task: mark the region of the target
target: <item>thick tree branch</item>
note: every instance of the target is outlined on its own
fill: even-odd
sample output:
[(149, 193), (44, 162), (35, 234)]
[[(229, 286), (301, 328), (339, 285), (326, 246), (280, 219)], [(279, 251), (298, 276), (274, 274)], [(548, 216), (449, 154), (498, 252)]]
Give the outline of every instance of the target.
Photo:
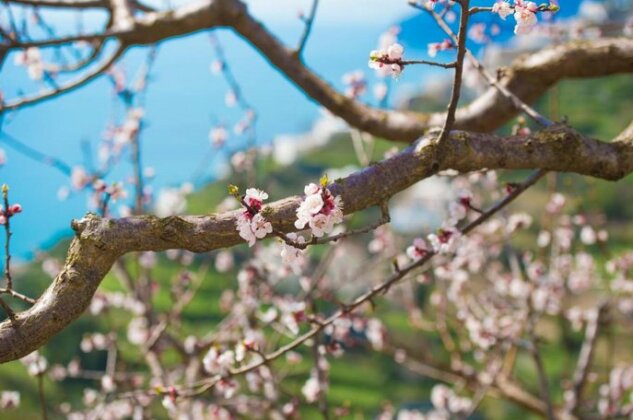
[[(133, 28), (124, 30), (108, 30), (102, 33), (11, 45), (3, 48), (10, 49), (63, 44), (80, 40), (91, 41), (115, 38), (126, 45), (149, 45), (173, 38), (220, 26), (231, 27), (264, 55), (267, 60), (311, 98), (358, 129), (389, 140), (411, 142), (423, 135), (429, 128), (442, 126), (446, 119), (446, 113), (420, 113), (404, 111), (387, 111), (371, 108), (341, 94), (303, 64), (294, 51), (281, 43), (268, 29), (249, 14), (245, 5), (237, 0), (204, 0), (162, 12), (150, 12), (134, 18)], [(596, 77), (633, 72), (633, 39), (623, 38), (613, 38), (591, 41), (577, 41), (544, 49), (529, 56), (520, 57), (510, 66), (502, 70), (498, 83), (525, 103), (532, 103), (559, 81), (568, 78)], [(456, 109), (454, 128), (472, 131), (488, 132), (501, 126), (519, 112), (514, 103), (501, 93), (497, 87), (492, 87), (470, 104)], [(12, 108), (35, 103), (31, 100), (17, 100), (12, 102)]]
[[(31, 309), (16, 315), (15, 322), (6, 321), (0, 324), (0, 363), (24, 356), (41, 346), (80, 315), (88, 305), (98, 285), (117, 259), (126, 253), (136, 251), (163, 251), (169, 249), (184, 249), (195, 252), (205, 252), (242, 243), (234, 224), (239, 210), (210, 216), (176, 216), (163, 219), (152, 216), (141, 216), (118, 219), (104, 219), (91, 215), (72, 223), (77, 237), (72, 241), (64, 267), (52, 284)], [(444, 144), (447, 150), (439, 162), (436, 157), (437, 137), (427, 137), (395, 156), (330, 184), (331, 193), (342, 197), (346, 214), (350, 214), (385, 202), (390, 197), (440, 170), (451, 169), (465, 172), (482, 169), (535, 169), (572, 172), (610, 180), (619, 179), (633, 171), (633, 137), (620, 137), (616, 142), (608, 143), (586, 138), (569, 127), (557, 125), (525, 137), (517, 136), (504, 138), (492, 135), (454, 131)], [(264, 213), (276, 230), (287, 232), (293, 230), (296, 210), (302, 198), (295, 195), (268, 205)]]
[[(355, 128), (389, 140), (412, 142), (432, 127), (441, 127), (446, 119), (446, 113), (435, 113), (427, 114), (403, 111), (383, 111), (366, 106), (339, 93), (309, 69), (260, 23), (255, 20), (243, 10), (230, 25), (268, 59), (271, 64), (276, 67), (310, 97)], [(595, 77), (628, 72), (633, 72), (633, 40), (625, 38), (614, 38), (588, 42), (574, 42), (544, 49), (532, 55), (518, 58), (510, 67), (503, 69), (499, 84), (527, 103), (532, 103), (559, 81), (566, 78)], [(489, 132), (501, 126), (520, 111), (511, 100), (499, 92), (498, 87), (492, 87), (471, 104), (457, 109), (454, 127), (471, 131)]]

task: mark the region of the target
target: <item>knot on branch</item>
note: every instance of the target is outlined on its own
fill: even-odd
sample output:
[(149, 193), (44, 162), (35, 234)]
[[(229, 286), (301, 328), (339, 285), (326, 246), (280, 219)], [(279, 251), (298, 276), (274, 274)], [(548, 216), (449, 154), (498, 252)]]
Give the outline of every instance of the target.
[(106, 219), (91, 213), (89, 213), (79, 220), (75, 219), (71, 221), (71, 228), (74, 230), (76, 238), (80, 243), (85, 244), (90, 243), (100, 250), (105, 251), (108, 247), (107, 241), (104, 239), (108, 229), (113, 222), (113, 219)]
[(563, 160), (567, 159), (572, 160), (578, 158), (578, 148), (583, 144), (583, 136), (575, 130), (564, 123), (557, 123), (553, 125), (533, 134), (527, 137), (527, 141), (538, 150), (539, 147), (546, 147), (553, 151), (554, 155)]
[(71, 227), (75, 233), (76, 237), (80, 238), (82, 234), (90, 224), (98, 223), (102, 220), (100, 217), (92, 213), (87, 213), (83, 218), (79, 219), (73, 219), (71, 222)]
[(169, 217), (158, 219), (158, 226), (160, 234), (160, 238), (169, 242), (183, 242), (186, 236), (192, 232), (193, 224), (178, 216), (169, 216)]

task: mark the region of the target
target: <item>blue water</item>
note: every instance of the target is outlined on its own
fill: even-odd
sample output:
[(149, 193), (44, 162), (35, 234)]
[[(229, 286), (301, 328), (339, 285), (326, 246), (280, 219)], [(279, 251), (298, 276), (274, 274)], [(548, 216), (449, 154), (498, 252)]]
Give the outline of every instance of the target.
[[(214, 121), (224, 121), (230, 126), (240, 118), (241, 112), (225, 108), (224, 101), (227, 85), (221, 77), (210, 75), (209, 66), (214, 56), (206, 32), (163, 43), (160, 47), (147, 97), (146, 116), (147, 125), (142, 134), (143, 163), (156, 169), (157, 174), (152, 184), (156, 190), (162, 186), (177, 185), (190, 179), (202, 156), (209, 153), (208, 132)], [(87, 139), (95, 149), (101, 134), (113, 113), (120, 111), (113, 100), (111, 85), (105, 78), (100, 78), (81, 89), (44, 103), (24, 109), (5, 117), (3, 131), (46, 154), (59, 157), (71, 165), (84, 164), (80, 144)], [(24, 213), (12, 219), (13, 230), (12, 251), (17, 258), (28, 259), (39, 249), (53, 244), (60, 236), (71, 234), (69, 224), (72, 218), (81, 217), (86, 210), (86, 196), (80, 193), (63, 202), (56, 199), (59, 186), (68, 185), (68, 179), (56, 170), (29, 159), (0, 142), (8, 157), (8, 163), (0, 169), (0, 182), (10, 185), (11, 200), (23, 204)], [(428, 18), (399, 5), (400, 15), (386, 22), (382, 20), (365, 22), (361, 19), (317, 21), (305, 53), (305, 59), (309, 66), (337, 87), (342, 88), (341, 74), (361, 68), (371, 78), (371, 72), (366, 67), (368, 52), (376, 47), (378, 36), (392, 24), (402, 23), (402, 36), (408, 57), (426, 58), (426, 43), (445, 38)], [(248, 44), (228, 30), (216, 30), (227, 58), (246, 98), (256, 109), (259, 116), (257, 130), (259, 144), (270, 143), (277, 134), (305, 132), (319, 114), (319, 108), (273, 68)], [(10, 56), (0, 74), (0, 89), (11, 99), (19, 88), (31, 91), (23, 69), (15, 66)], [(435, 77), (441, 77), (437, 70), (417, 67), (406, 71), (397, 84), (399, 92), (420, 88)], [(271, 27), (280, 38), (291, 45), (295, 45), (303, 28), (296, 20), (276, 22)], [(144, 48), (135, 48), (125, 56), (125, 67), (133, 75), (148, 50)], [(129, 165), (121, 164), (110, 179), (120, 179), (131, 173)], [(206, 179), (212, 179), (215, 168), (221, 167), (221, 157), (217, 156), (210, 161)], [(451, 55), (437, 58), (451, 60)]]

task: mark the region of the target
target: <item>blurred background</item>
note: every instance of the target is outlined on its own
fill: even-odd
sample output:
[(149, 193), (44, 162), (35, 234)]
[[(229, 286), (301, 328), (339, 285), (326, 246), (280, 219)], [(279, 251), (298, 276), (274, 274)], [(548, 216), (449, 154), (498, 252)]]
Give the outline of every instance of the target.
[[(112, 128), (125, 123), (128, 111), (113, 80), (119, 77), (131, 83), (146, 70), (148, 75), (143, 102), (142, 157), (149, 207), (160, 216), (176, 213), (203, 214), (215, 211), (226, 197), (226, 184), (242, 177), (237, 170), (249, 156), (244, 152), (255, 144), (258, 150), (257, 184), (275, 199), (300, 192), (304, 184), (327, 172), (332, 180), (383, 157), (394, 145), (377, 139), (370, 142), (348, 129), (343, 122), (327, 114), (269, 65), (267, 61), (230, 30), (219, 29), (165, 42), (152, 48), (135, 47), (117, 65), (116, 73), (98, 78), (86, 86), (52, 100), (2, 115), (0, 182), (10, 185), (12, 201), (22, 203), (24, 212), (13, 220), (12, 253), (20, 263), (14, 268), (18, 290), (38, 295), (50, 282), (68, 245), (70, 220), (93, 210), (89, 192), (74, 187), (68, 172), (50, 164), (57, 158), (67, 170), (93, 170), (103, 163), (102, 149), (113, 141)], [(445, 39), (430, 17), (416, 12), (403, 1), (371, 0), (322, 0), (305, 53), (305, 63), (340, 90), (349, 89), (349, 72), (363, 72), (368, 91), (359, 99), (378, 106), (432, 111), (445, 109), (452, 76), (434, 68), (411, 67), (397, 80), (382, 79), (367, 67), (368, 55), (385, 33), (396, 35), (409, 57), (429, 59), (427, 44)], [(332, 361), (330, 398), (333, 404), (352, 407), (356, 418), (372, 418), (386, 401), (404, 407), (427, 406), (430, 381), (404, 373), (389, 355), (360, 351)], [(600, 79), (561, 82), (537, 103), (538, 110), (556, 121), (564, 119), (587, 135), (610, 140), (630, 121), (633, 104), (633, 77), (623, 75)], [(560, 188), (568, 197), (570, 210), (598, 217), (609, 232), (612, 252), (629, 248), (633, 237), (633, 190), (630, 177), (615, 184), (571, 175), (552, 175), (521, 200), (522, 209), (538, 218), (551, 192)], [(563, 37), (592, 38), (631, 25), (631, 0), (558, 0), (562, 11), (547, 18), (552, 28), (565, 27), (567, 31)], [(489, 13), (474, 16), (469, 46), (491, 69), (507, 64), (518, 57), (556, 41), (556, 36), (511, 37), (513, 25)], [(404, 233), (436, 228), (444, 217), (447, 202), (452, 198), (443, 179), (432, 178), (395, 197), (392, 212), (394, 230)], [(106, 317), (83, 317), (42, 349), (50, 364), (65, 366), (78, 359), (86, 370), (102, 371), (106, 358), (105, 352), (82, 352), (79, 346), (88, 330), (125, 335), (129, 319), (121, 313), (108, 313)], [(182, 332), (210, 329), (224, 317), (220, 296), (234, 284), (234, 274), (211, 268), (196, 300), (183, 312)], [(281, 1), (247, 0), (250, 10), (287, 44), (294, 45), (304, 30), (301, 14), (310, 9), (310, 1), (286, 0)], [(1, 418), (39, 418), (37, 385), (19, 362), (0, 366), (0, 389), (20, 389), (22, 406)], [(44, 82), (31, 81), (25, 69), (9, 55), (0, 71), (0, 89), (5, 99), (40, 90)], [(85, 403), (87, 389), (95, 388), (94, 380), (87, 377), (46, 383), (48, 405)], [(160, 255), (156, 267), (157, 309), (171, 306), (168, 289), (178, 269), (178, 261)], [(129, 214), (133, 192), (126, 181), (131, 177), (132, 167), (125, 151), (106, 176), (107, 182), (123, 181), (131, 198), (116, 201), (111, 209), (114, 216)], [(530, 418), (525, 412), (503, 401), (486, 402), (477, 418)], [(47, 21), (60, 35), (76, 31), (78, 18), (74, 12), (43, 11)], [(386, 307), (383, 318), (392, 331), (407, 337), (408, 315)], [(549, 353), (546, 362), (555, 375), (570, 363), (562, 346)], [(461, 102), (467, 103), (485, 87), (476, 76), (469, 79)], [(102, 27), (105, 16), (93, 11), (81, 19), (85, 29)], [(300, 388), (310, 367), (307, 363), (288, 379), (288, 387)], [(119, 292), (118, 282), (109, 276), (102, 285), (103, 293)], [(433, 353), (433, 339), (422, 343), (412, 340), (408, 346)], [(245, 131), (240, 126), (249, 110), (256, 111), (256, 122)], [(218, 62), (229, 67), (240, 92), (218, 70)], [(537, 232), (528, 232), (518, 240), (527, 247), (534, 244)], [(375, 216), (370, 211), (353, 219), (358, 226)], [(197, 257), (192, 263), (195, 268), (216, 257), (212, 255)], [(348, 250), (365, 259), (366, 250), (359, 245)], [(499, 131), (509, 133), (516, 124), (515, 120)], [(236, 251), (236, 260), (245, 259), (246, 249)], [(450, 59), (451, 53), (439, 53), (437, 59)], [(0, 25), (6, 25), (6, 13), (0, 16)], [(474, 5), (489, 5), (489, 1), (474, 1)], [(502, 179), (520, 179), (520, 173)], [(130, 370), (139, 363), (131, 360)]]

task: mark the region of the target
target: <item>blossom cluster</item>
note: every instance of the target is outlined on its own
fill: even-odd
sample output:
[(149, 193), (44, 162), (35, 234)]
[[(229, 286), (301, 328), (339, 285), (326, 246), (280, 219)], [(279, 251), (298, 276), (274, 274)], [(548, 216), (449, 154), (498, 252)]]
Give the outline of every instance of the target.
[(321, 237), (332, 232), (334, 225), (341, 223), (343, 219), (342, 204), (342, 200), (340, 196), (334, 197), (327, 187), (327, 178), (319, 185), (311, 183), (304, 188), (305, 197), (301, 204), (296, 211), (297, 219), (294, 226), (298, 229), (303, 229), (308, 225), (314, 237)]
[(14, 60), (14, 65), (25, 67), (28, 75), (32, 80), (39, 81), (43, 79), (45, 72), (45, 68), (40, 49), (36, 47), (30, 47), (16, 54)]
[(434, 233), (429, 234), (427, 237), (429, 244), (422, 238), (415, 238), (412, 245), (407, 248), (406, 253), (408, 257), (415, 261), (423, 258), (430, 253), (443, 254), (450, 254), (455, 252), (461, 237), (461, 232), (456, 227), (446, 224)]
[(16, 408), (20, 406), (20, 393), (17, 391), (0, 391), (0, 409), (6, 410), (9, 409)]
[(397, 76), (401, 74), (404, 68), (403, 59), (404, 48), (401, 44), (395, 43), (383, 49), (374, 50), (370, 52), (370, 59), (368, 64), (370, 68), (375, 69), (380, 74), (384, 76), (388, 75)]
[[(442, 384), (433, 386), (430, 398), (433, 409), (423, 414), (420, 410), (414, 409), (403, 409), (399, 411), (397, 417), (392, 417), (401, 420), (422, 420), (426, 419), (433, 420), (445, 420), (453, 418), (461, 418), (466, 417), (474, 403), (468, 398), (457, 395), (454, 390)], [(387, 416), (381, 416), (380, 419), (387, 418), (392, 418)]]
[(427, 52), (430, 57), (436, 57), (437, 53), (441, 51), (444, 51), (455, 48), (455, 46), (453, 42), (449, 39), (448, 39), (443, 40), (443, 41), (435, 43), (429, 43), (427, 46)]
[(209, 139), (213, 147), (217, 148), (222, 147), (228, 138), (229, 135), (227, 130), (222, 123), (211, 128), (209, 135)]
[(254, 246), (257, 239), (262, 239), (273, 230), (271, 223), (267, 221), (261, 213), (264, 200), (268, 199), (268, 194), (264, 191), (253, 188), (248, 188), (241, 202), (245, 205), (245, 210), (241, 212), (236, 221), (236, 227), (240, 237), (247, 241), (250, 247)]
[(343, 75), (342, 80), (346, 86), (345, 93), (347, 97), (353, 98), (357, 98), (365, 93), (367, 89), (367, 82), (364, 75), (362, 71), (354, 71)]
[(452, 0), (414, 0), (410, 1), (410, 3), (417, 6), (424, 7), (429, 10), (433, 10), (437, 4), (442, 3), (447, 3), (452, 4)]
[(0, 225), (2, 225), (6, 224), (8, 219), (17, 214), (22, 212), (22, 207), (21, 205), (16, 203), (9, 206), (6, 210), (1, 205), (0, 208)]
[(511, 14), (513, 14), (516, 22), (514, 33), (518, 35), (530, 33), (537, 22), (536, 12), (541, 11), (549, 11), (554, 12), (558, 11), (558, 6), (554, 4), (545, 5), (545, 7), (541, 7), (532, 1), (522, 0), (514, 0), (513, 6), (510, 1), (502, 0), (497, 0), (492, 7), (492, 12), (497, 14), (504, 20)]
[[(282, 245), (282, 249), (280, 253), (283, 265), (290, 268), (295, 274), (300, 274), (300, 273), (307, 262), (306, 258), (305, 251), (283, 241)], [(304, 244), (306, 239), (295, 233), (288, 233), (287, 238), (297, 244)]]

